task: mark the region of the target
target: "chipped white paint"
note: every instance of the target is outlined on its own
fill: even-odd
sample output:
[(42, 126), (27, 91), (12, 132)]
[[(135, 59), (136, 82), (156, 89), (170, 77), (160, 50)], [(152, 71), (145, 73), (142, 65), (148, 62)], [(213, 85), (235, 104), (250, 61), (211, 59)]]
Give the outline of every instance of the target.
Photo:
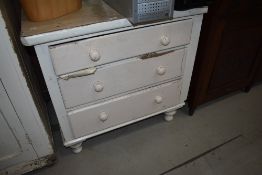
[(88, 25), (89, 26), (82, 26), (69, 29), (67, 29), (56, 31), (40, 34), (32, 36), (21, 37), (21, 40), (24, 45), (29, 46), (41, 44), (46, 43), (52, 41), (62, 40), (62, 39), (74, 37), (82, 35), (90, 34), (100, 32), (113, 30), (115, 29), (128, 27), (132, 26), (130, 22), (126, 19), (118, 19), (120, 20), (115, 20), (107, 22), (100, 23)]
[[(82, 26), (73, 28), (50, 32), (31, 36), (22, 36), (21, 39), (22, 43), (27, 46), (32, 46), (51, 42), (56, 41), (60, 41), (66, 39), (68, 39), (76, 37), (83, 38), (84, 35), (95, 36), (99, 34), (105, 34), (113, 32), (117, 32), (125, 30), (127, 30), (144, 27), (146, 26), (150, 26), (151, 24), (142, 25), (138, 26), (132, 26), (132, 24), (126, 19), (120, 19), (116, 20), (100, 23), (90, 25), (86, 26)], [(170, 22), (175, 21), (182, 20), (188, 17), (188, 16), (192, 16), (206, 13), (208, 9), (207, 7), (203, 7), (185, 11), (174, 11), (173, 20), (170, 20)], [(159, 22), (159, 24), (163, 23), (165, 22)]]
[[(59, 75), (70, 72), (76, 71), (88, 67), (92, 67), (133, 57), (147, 53), (153, 52), (174, 47), (189, 44), (191, 37), (192, 23), (193, 25), (192, 19), (187, 20), (179, 21), (175, 23), (168, 23), (152, 27), (148, 27), (130, 31), (120, 32), (113, 34), (92, 38), (64, 44), (57, 45), (51, 48), (50, 51), (52, 60), (56, 74)], [(90, 51), (94, 51), (92, 50), (96, 50), (97, 54), (99, 54), (101, 58), (95, 61), (90, 57)], [(169, 40), (168, 44), (164, 45), (161, 39), (164, 35)], [(72, 58), (75, 60), (72, 63)]]
[(20, 171), (17, 167), (22, 164), (27, 165), (25, 162), (29, 162), (54, 153), (46, 130), (40, 118), (38, 111), (34, 102), (18, 60), (16, 52), (14, 50), (1, 12), (0, 13), (0, 29), (1, 43), (5, 43), (0, 45), (0, 118), (0, 134), (0, 173), (6, 173), (15, 171), (16, 175), (26, 171), (27, 170)]
[[(65, 31), (57, 31), (57, 34), (64, 37), (55, 38), (52, 33), (23, 38), (25, 40), (31, 42), (32, 37), (35, 37), (39, 39), (35, 48), (40, 64), (59, 122), (63, 135), (65, 146), (71, 146), (75, 153), (80, 152), (82, 148), (81, 143), (87, 139), (112, 130), (153, 116), (157, 114), (166, 112), (165, 120), (171, 121), (176, 110), (183, 106), (187, 95), (197, 48), (199, 35), (202, 22), (202, 13), (206, 13), (207, 8), (198, 9), (181, 12), (175, 12), (176, 17), (172, 20), (151, 24), (136, 26), (119, 26), (103, 32), (103, 27), (98, 30), (92, 25), (82, 27), (83, 31), (72, 34), (71, 32), (80, 28), (67, 29), (69, 33), (62, 33)], [(82, 76), (82, 71), (89, 67), (95, 67), (96, 71), (92, 75)], [(77, 75), (80, 72), (81, 77), (75, 76), (67, 80), (63, 80), (58, 76)], [(95, 24), (93, 25), (108, 25), (112, 22)], [(88, 28), (93, 29), (92, 34), (87, 31)], [(169, 53), (170, 50), (177, 50), (177, 51)], [(169, 54), (160, 55), (166, 52)]]
[[(144, 116), (171, 108), (179, 104), (180, 98), (180, 87), (181, 81), (177, 80), (154, 87), (134, 93), (100, 103), (96, 105), (89, 106), (72, 111), (67, 114), (71, 123), (73, 133), (76, 138), (91, 134), (126, 122), (131, 121)], [(102, 111), (108, 115), (108, 119), (105, 121), (101, 121), (99, 117)]]
[(64, 145), (70, 147), (82, 142), (88, 139), (105, 133), (122, 127), (135, 123), (159, 114), (164, 113), (167, 111), (175, 111), (180, 108), (184, 106), (185, 104), (186, 103), (182, 103), (170, 108), (166, 109), (161, 111), (159, 111), (156, 113), (155, 113), (138, 118), (124, 123), (120, 124), (119, 125), (104, 129), (104, 130), (99, 131), (92, 134), (87, 135), (73, 140), (68, 142), (65, 142)]
[(191, 38), (191, 42), (188, 46), (184, 65), (185, 67), (183, 68), (187, 71), (184, 71), (184, 75), (182, 80), (183, 84), (182, 83), (181, 98), (181, 102), (184, 102), (187, 98), (188, 93), (191, 80), (195, 59), (196, 54), (199, 40), (202, 23), (203, 15), (197, 15), (192, 19), (194, 20), (193, 22), (194, 24), (192, 30)]
[[(142, 88), (146, 86), (156, 84), (160, 84), (165, 81), (183, 76), (182, 75), (182, 67), (181, 65), (184, 57), (185, 49), (181, 49), (158, 57), (159, 58), (154, 58), (142, 60), (138, 58), (136, 58), (116, 64), (112, 64), (103, 66), (97, 70), (94, 74), (87, 76), (75, 78), (68, 80), (59, 79), (58, 82), (60, 87), (61, 93), (63, 97), (66, 108), (70, 108), (76, 106), (92, 102), (119, 94), (125, 93), (135, 89)], [(160, 71), (164, 68), (166, 72), (162, 73), (162, 71), (160, 76), (157, 69), (162, 68)]]

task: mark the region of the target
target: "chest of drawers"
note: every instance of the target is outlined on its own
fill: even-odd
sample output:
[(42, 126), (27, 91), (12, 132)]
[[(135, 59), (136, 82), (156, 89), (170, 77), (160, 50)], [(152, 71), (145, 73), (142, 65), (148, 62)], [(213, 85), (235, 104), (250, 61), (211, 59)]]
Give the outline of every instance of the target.
[[(81, 143), (89, 138), (109, 131), (156, 115), (161, 113), (165, 113), (165, 120), (171, 121), (176, 110), (183, 106), (187, 95), (193, 67), (200, 31), (202, 19), (202, 15), (206, 10), (200, 9), (199, 11), (175, 12), (176, 17), (172, 20), (145, 25), (137, 26), (125, 26), (128, 22), (119, 21), (118, 26), (109, 30), (108, 26), (113, 25), (117, 20), (107, 22), (68, 29), (67, 33), (63, 30), (40, 34), (34, 36), (22, 37), (22, 41), (28, 45), (34, 45), (38, 58), (60, 125), (64, 140), (64, 145), (72, 148), (75, 153), (81, 152)], [(101, 26), (96, 32), (89, 33), (97, 25)], [(101, 27), (107, 28), (107, 30), (101, 32)], [(59, 38), (64, 31), (64, 38)]]

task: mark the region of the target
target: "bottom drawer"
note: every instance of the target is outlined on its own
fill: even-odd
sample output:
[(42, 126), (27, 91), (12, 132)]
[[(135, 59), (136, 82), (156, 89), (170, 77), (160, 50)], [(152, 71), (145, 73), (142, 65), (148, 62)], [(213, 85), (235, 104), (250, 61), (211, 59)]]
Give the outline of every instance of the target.
[(175, 81), (141, 91), (121, 97), (108, 101), (98, 104), (90, 106), (72, 111), (68, 114), (71, 124), (74, 135), (76, 138), (90, 134), (131, 121), (169, 108), (173, 107), (179, 103), (180, 95), (180, 81)]

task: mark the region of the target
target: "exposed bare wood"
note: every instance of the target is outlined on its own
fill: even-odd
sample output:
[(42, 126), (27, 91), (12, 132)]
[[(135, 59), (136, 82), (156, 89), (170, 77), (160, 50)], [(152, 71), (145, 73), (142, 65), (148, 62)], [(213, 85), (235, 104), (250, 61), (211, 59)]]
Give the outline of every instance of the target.
[(59, 30), (72, 28), (91, 24), (109, 21), (125, 18), (122, 16), (114, 10), (101, 0), (83, 0), (83, 4), (82, 9), (74, 13), (51, 20), (40, 22), (33, 22), (28, 20), (24, 14), (22, 17), (21, 35), (24, 36), (30, 36)]

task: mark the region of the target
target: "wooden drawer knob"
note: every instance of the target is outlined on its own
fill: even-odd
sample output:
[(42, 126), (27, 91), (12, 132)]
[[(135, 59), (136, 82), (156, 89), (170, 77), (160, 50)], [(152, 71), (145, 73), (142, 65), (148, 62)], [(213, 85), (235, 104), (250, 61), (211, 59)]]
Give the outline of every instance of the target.
[(163, 98), (160, 96), (156, 96), (155, 99), (155, 103), (160, 104), (163, 102)]
[(166, 72), (166, 68), (162, 66), (159, 66), (157, 69), (157, 74), (160, 75), (164, 75)]
[(161, 44), (164, 46), (166, 46), (170, 44), (170, 39), (166, 36), (162, 36), (161, 39)]
[(94, 49), (90, 50), (90, 51), (89, 55), (91, 60), (95, 62), (99, 60), (100, 60), (101, 57), (99, 52), (95, 49)]
[(97, 82), (94, 86), (95, 91), (98, 92), (102, 92), (104, 88), (104, 87), (101, 82)]
[(104, 122), (105, 121), (108, 119), (108, 115), (104, 112), (100, 113), (99, 119)]

